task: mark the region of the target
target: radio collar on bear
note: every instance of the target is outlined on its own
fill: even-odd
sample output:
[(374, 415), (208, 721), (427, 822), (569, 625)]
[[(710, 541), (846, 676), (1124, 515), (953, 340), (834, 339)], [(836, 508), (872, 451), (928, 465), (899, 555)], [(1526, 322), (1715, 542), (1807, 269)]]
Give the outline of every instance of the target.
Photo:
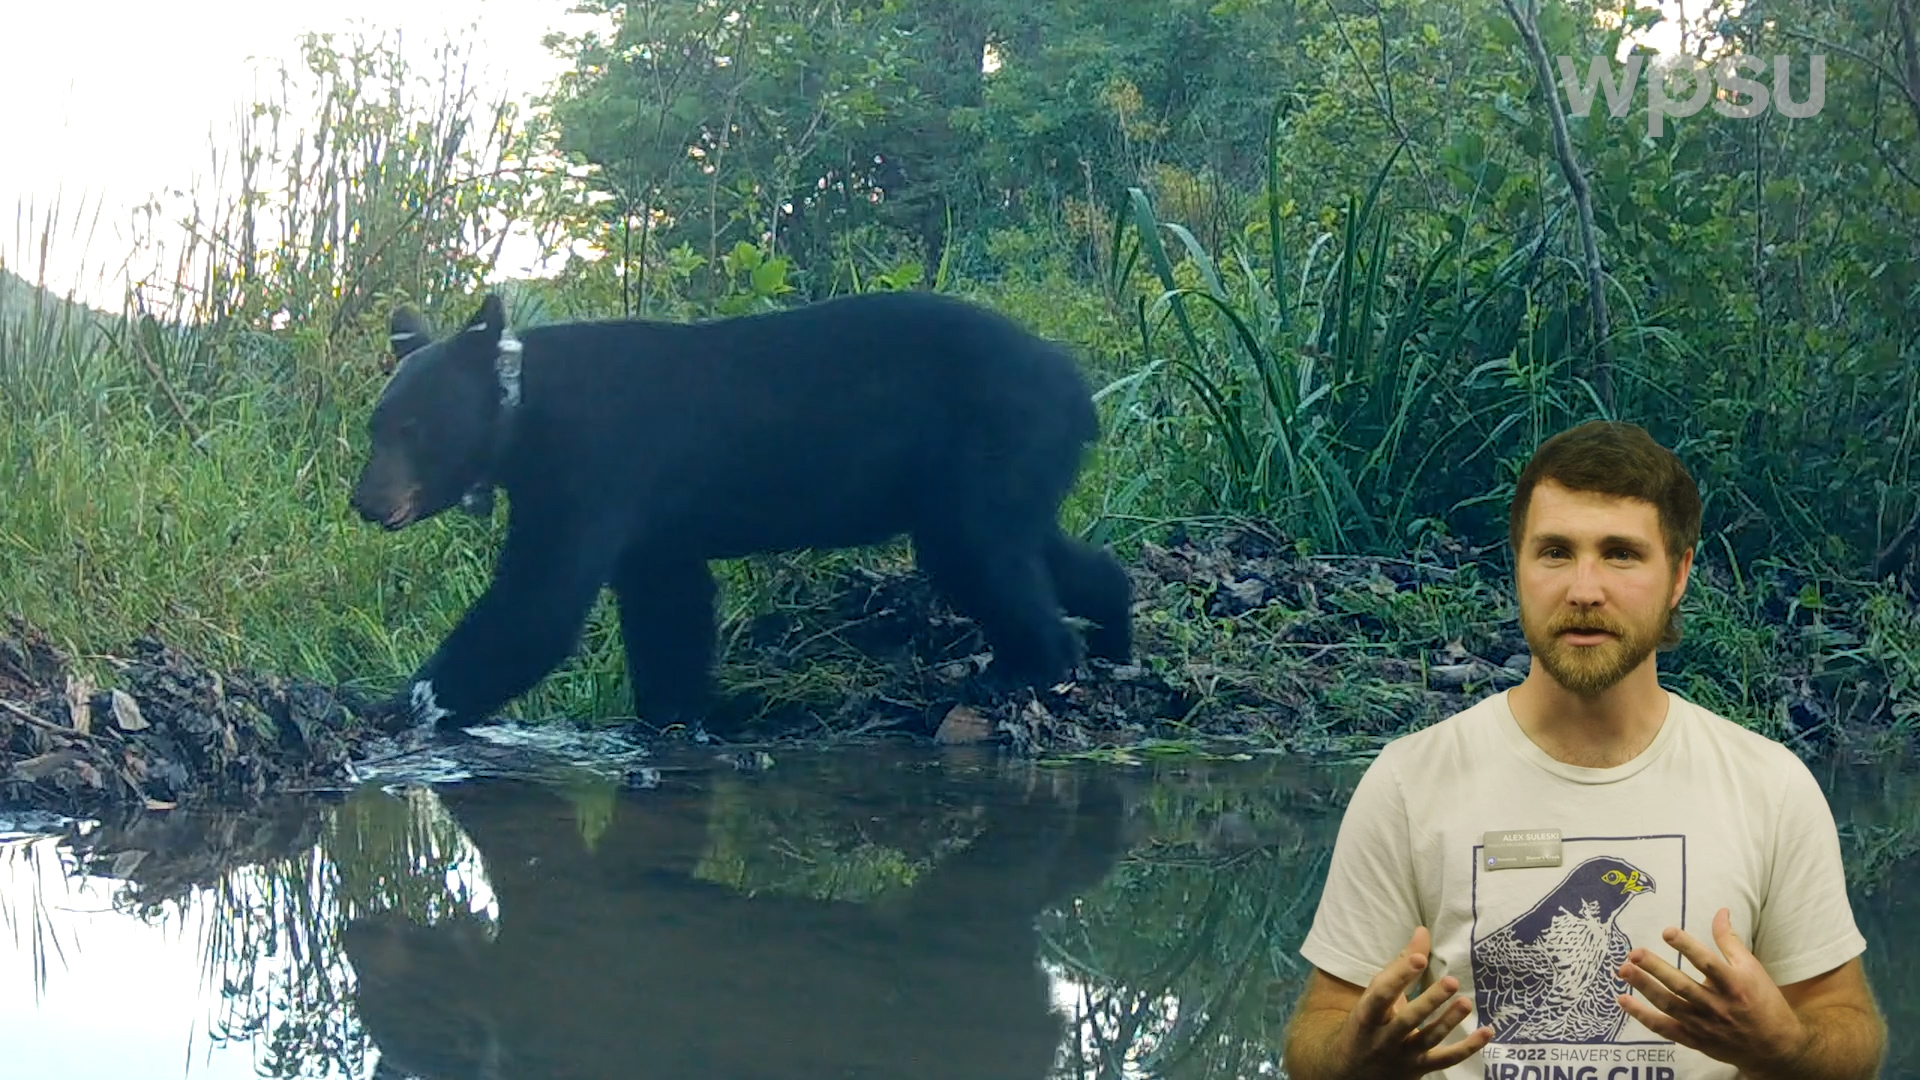
[(502, 403), (509, 410), (519, 404), (521, 391), (521, 376), (522, 344), (509, 327), (502, 326), (495, 366), (499, 381)]
[(495, 368), (500, 394), (500, 406), (496, 413), (494, 441), (488, 467), (462, 497), (460, 506), (469, 513), (482, 518), (491, 516), (496, 471), (511, 437), (515, 411), (521, 400), (521, 367), (523, 351), (522, 342), (503, 324), (495, 360)]

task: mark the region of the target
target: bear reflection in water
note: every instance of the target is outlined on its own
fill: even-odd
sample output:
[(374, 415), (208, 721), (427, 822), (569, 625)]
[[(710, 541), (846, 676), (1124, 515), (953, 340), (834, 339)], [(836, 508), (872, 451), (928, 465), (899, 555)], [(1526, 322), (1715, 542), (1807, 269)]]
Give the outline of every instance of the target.
[(479, 850), (498, 904), (498, 935), (489, 940), (477, 921), (424, 927), (390, 914), (355, 921), (345, 930), (345, 950), (357, 976), (357, 1015), (381, 1052), (380, 1078), (431, 1080), (645, 1078), (1043, 1078), (1051, 1074), (1067, 1021), (1051, 1007), (1035, 922), (1040, 913), (1100, 883), (1122, 845), (1122, 798), (1112, 781), (1074, 773), (1069, 782), (988, 789), (983, 830), (971, 845), (943, 858), (896, 902), (861, 903), (746, 894), (689, 875), (706, 845), (707, 790), (623, 791), (610, 825), (588, 852), (564, 800), (511, 784), (471, 781), (444, 789), (440, 795)]

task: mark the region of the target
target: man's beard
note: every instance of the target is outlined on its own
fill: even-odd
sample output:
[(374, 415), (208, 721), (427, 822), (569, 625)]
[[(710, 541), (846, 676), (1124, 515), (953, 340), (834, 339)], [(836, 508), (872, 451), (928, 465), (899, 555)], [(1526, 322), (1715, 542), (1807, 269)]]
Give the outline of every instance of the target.
[[(1555, 680), (1573, 694), (1592, 697), (1612, 687), (1633, 671), (1657, 648), (1665, 626), (1665, 612), (1648, 625), (1636, 625), (1600, 613), (1562, 612), (1542, 631), (1521, 614), (1522, 630), (1532, 653)], [(1573, 645), (1561, 636), (1570, 629), (1606, 632), (1612, 637), (1596, 645)]]

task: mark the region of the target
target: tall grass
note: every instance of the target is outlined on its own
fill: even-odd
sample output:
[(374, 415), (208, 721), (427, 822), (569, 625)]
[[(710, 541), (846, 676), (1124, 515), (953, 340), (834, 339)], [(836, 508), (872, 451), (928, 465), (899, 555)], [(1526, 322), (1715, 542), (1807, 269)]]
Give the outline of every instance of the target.
[[(1791, 358), (1755, 364), (1769, 328), (1706, 324), (1629, 277), (1612, 284), (1615, 400), (1608, 406), (1582, 376), (1595, 345), (1588, 333), (1586, 288), (1564, 199), (1475, 217), (1474, 201), (1396, 204), (1394, 173), (1408, 171), (1405, 141), (1380, 156), (1368, 185), (1320, 220), (1290, 212), (1318, 195), (1284, 185), (1282, 163), (1326, 151), (1290, 140), (1278, 106), (1268, 131), (1266, 179), (1244, 232), (1207, 247), (1183, 223), (1160, 216), (1146, 187), (1132, 186), (1113, 216), (1107, 292), (1130, 302), (1138, 367), (1105, 388), (1127, 437), (1158, 441), (1183, 496), (1216, 512), (1270, 517), (1320, 551), (1391, 553), (1436, 527), (1497, 544), (1512, 479), (1542, 439), (1588, 418), (1611, 417), (1640, 423), (1688, 459), (1702, 485), (1709, 549), (1742, 560), (1785, 555), (1821, 575), (1857, 576), (1911, 508), (1915, 394), (1877, 396), (1870, 387), (1910, 389), (1920, 369), (1909, 363), (1901, 374), (1809, 348)], [(1637, 250), (1624, 255), (1625, 274), (1657, 275)], [(1914, 346), (1887, 339), (1857, 348), (1881, 356)], [(1863, 426), (1844, 430), (1832, 418), (1843, 410)], [(1796, 393), (1809, 399), (1792, 409), (1778, 403)]]
[(507, 102), (481, 103), (450, 48), (433, 52), (439, 68), (417, 78), (396, 47), (310, 36), (302, 44), (309, 92), (283, 71), (279, 96), (240, 118), (210, 189), (196, 193), (178, 226), (146, 235), (125, 258), (82, 271), (119, 286), (119, 310), (97, 310), (75, 300), (74, 283), (50, 280), (46, 252), (91, 259), (94, 222), (59, 205), (18, 207), (11, 245), (0, 247), (0, 457), (11, 477), (0, 495), (0, 597), (84, 656), (112, 650), (150, 629), (216, 660), (332, 679), (387, 678), (408, 669), (485, 581), (493, 524), (456, 517), (394, 537), (362, 526), (344, 504), (359, 458), (364, 418), (382, 383), (386, 304), (405, 297), (429, 309), (472, 294), (492, 271), (502, 236), (531, 196), (533, 180), (510, 175), (530, 145)]
[(1281, 116), (1276, 109), (1268, 146), (1265, 236), (1212, 253), (1178, 222), (1160, 220), (1143, 188), (1129, 188), (1126, 211), (1115, 216), (1112, 290), (1120, 293), (1143, 260), (1155, 287), (1134, 293), (1141, 367), (1105, 390), (1121, 397), (1121, 413), (1136, 415), (1147, 387), (1171, 375), (1189, 397), (1203, 444), (1182, 455), (1190, 483), (1221, 511), (1279, 519), (1319, 551), (1396, 551), (1454, 510), (1502, 500), (1482, 479), (1522, 448), (1600, 409), (1590, 385), (1570, 371), (1566, 316), (1577, 300), (1544, 252), (1561, 221), (1550, 214), (1530, 237), (1482, 239), (1458, 215), (1396, 211), (1380, 200), (1403, 143), (1385, 157), (1365, 195), (1350, 197), (1335, 231), (1307, 232), (1304, 250), (1289, 252), (1279, 175)]

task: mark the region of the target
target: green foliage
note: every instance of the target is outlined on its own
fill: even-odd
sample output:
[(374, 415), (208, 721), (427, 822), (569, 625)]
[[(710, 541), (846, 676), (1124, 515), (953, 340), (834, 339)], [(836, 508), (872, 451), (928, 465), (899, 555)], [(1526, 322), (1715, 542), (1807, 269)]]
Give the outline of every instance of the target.
[[(1216, 511), (1278, 519), (1325, 552), (1398, 550), (1423, 529), (1484, 494), (1487, 474), (1462, 469), (1490, 451), (1530, 446), (1582, 410), (1551, 359), (1569, 309), (1536, 310), (1552, 283), (1541, 278), (1538, 243), (1502, 251), (1494, 241), (1461, 255), (1466, 226), (1457, 215), (1406, 214), (1400, 223), (1378, 202), (1396, 147), (1363, 198), (1347, 201), (1342, 230), (1323, 268), (1315, 266), (1334, 235), (1324, 234), (1297, 256), (1287, 252), (1278, 226), (1283, 192), (1269, 187), (1266, 236), (1234, 241), (1216, 259), (1179, 223), (1159, 221), (1141, 188), (1128, 191), (1133, 244), (1119, 265), (1123, 278), (1142, 251), (1161, 289), (1135, 298), (1143, 367), (1108, 388), (1136, 405), (1148, 381), (1170, 371), (1185, 385), (1203, 418), (1200, 430), (1218, 452), (1192, 451), (1182, 460)], [(1515, 308), (1528, 311), (1527, 323), (1495, 330), (1492, 315)], [(1156, 338), (1170, 314), (1179, 332), (1170, 355)], [(1177, 237), (1184, 260), (1177, 266), (1161, 233)], [(1404, 238), (1398, 250), (1389, 247), (1389, 234)]]
[(318, 88), (306, 103), (285, 83), (282, 96), (239, 120), (240, 190), (181, 225), (179, 237), (145, 237), (142, 251), (173, 252), (178, 262), (129, 283), (120, 312), (95, 311), (63, 298), (55, 284), (10, 273), (34, 248), (84, 249), (83, 217), (22, 207), (12, 248), (0, 248), (0, 457), (11, 477), (0, 505), (0, 595), (84, 657), (111, 654), (149, 630), (217, 661), (378, 686), (410, 668), (486, 581), (493, 525), (456, 518), (404, 537), (378, 537), (346, 509), (368, 410), (382, 383), (386, 309), (375, 298), (464, 307), (492, 266), (486, 252), (523, 204), (525, 189), (492, 176), (516, 146), (506, 105), (482, 111), (443, 49), (427, 95), (409, 96), (412, 74), (396, 48), (307, 36), (302, 56)]
[[(579, 168), (583, 189), (599, 198), (574, 215), (573, 224), (617, 257), (623, 280), (620, 311), (650, 311), (683, 288), (710, 299), (725, 294), (723, 255), (737, 244), (779, 243), (807, 266), (826, 262), (836, 234), (875, 219), (876, 167), (873, 132), (915, 111), (917, 60), (899, 35), (889, 32), (896, 4), (852, 2), (798, 6), (753, 3), (700, 5), (650, 2), (589, 4), (582, 10), (610, 16), (611, 28), (551, 42), (577, 60), (547, 98), (557, 127), (556, 150)], [(702, 257), (703, 279), (656, 280), (656, 262), (679, 250)]]
[(776, 310), (781, 306), (775, 299), (793, 291), (788, 279), (790, 261), (782, 256), (768, 258), (761, 250), (742, 241), (735, 244), (720, 263), (726, 274), (728, 290), (716, 306), (717, 313), (723, 316), (732, 316)]

